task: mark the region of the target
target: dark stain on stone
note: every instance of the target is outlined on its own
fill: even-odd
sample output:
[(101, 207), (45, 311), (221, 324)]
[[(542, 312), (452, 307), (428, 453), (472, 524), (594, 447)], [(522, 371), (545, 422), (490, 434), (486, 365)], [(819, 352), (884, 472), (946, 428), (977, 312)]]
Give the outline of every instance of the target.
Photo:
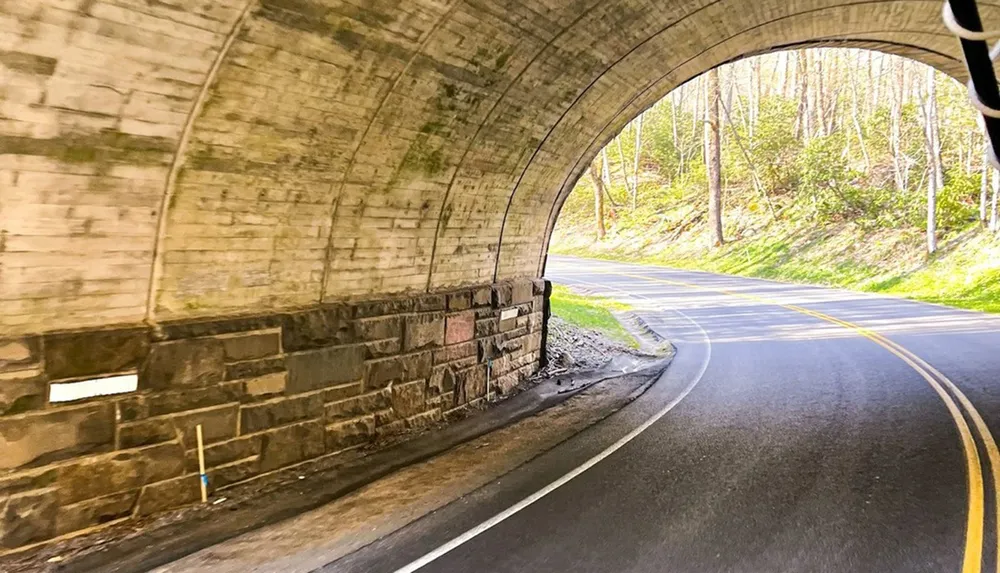
[(363, 44), (364, 40), (364, 36), (347, 28), (341, 28), (334, 33), (334, 39), (344, 47), (350, 50), (355, 50)]
[(122, 330), (51, 334), (45, 336), (43, 345), (46, 374), (52, 379), (56, 379), (115, 373), (137, 368), (149, 350), (149, 336), (146, 329), (128, 329)]
[(46, 76), (53, 76), (57, 63), (57, 59), (16, 51), (0, 51), (0, 62), (3, 66), (15, 71), (32, 74)]
[(110, 130), (94, 134), (61, 136), (53, 139), (40, 139), (18, 136), (0, 135), (0, 148), (9, 154), (50, 157), (69, 163), (96, 163), (119, 162), (143, 165), (167, 165), (176, 144), (171, 138), (133, 135)]

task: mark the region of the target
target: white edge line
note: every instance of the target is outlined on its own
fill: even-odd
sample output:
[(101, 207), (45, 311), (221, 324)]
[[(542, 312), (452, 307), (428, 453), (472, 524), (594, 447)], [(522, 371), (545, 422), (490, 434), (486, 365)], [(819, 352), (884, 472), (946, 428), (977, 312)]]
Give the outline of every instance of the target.
[[(540, 490), (477, 526), (470, 529), (414, 561), (394, 571), (394, 573), (413, 573), (513, 516), (551, 493), (599, 463), (633, 440), (663, 417), (685, 398), (700, 382), (706, 371), (711, 358), (712, 350), (711, 339), (702, 326), (678, 309), (670, 309), (696, 326), (701, 332), (707, 344), (707, 353), (698, 373), (684, 390), (659, 411), (633, 430), (605, 449), (576, 468), (546, 486)], [(629, 296), (650, 300), (645, 296), (629, 294)], [(598, 285), (597, 286), (625, 292), (620, 289)], [(582, 281), (573, 280), (582, 284), (595, 284)]]

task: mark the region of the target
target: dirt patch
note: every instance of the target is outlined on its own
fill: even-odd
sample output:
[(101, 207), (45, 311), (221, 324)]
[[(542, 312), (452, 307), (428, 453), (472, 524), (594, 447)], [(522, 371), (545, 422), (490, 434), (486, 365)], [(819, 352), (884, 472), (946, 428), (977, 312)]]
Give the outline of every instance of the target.
[(615, 355), (626, 354), (636, 356), (644, 355), (617, 341), (610, 339), (596, 331), (577, 327), (555, 316), (551, 316), (548, 327), (548, 337), (550, 364), (540, 372), (541, 376), (551, 375), (553, 372), (594, 369), (600, 368), (609, 362)]

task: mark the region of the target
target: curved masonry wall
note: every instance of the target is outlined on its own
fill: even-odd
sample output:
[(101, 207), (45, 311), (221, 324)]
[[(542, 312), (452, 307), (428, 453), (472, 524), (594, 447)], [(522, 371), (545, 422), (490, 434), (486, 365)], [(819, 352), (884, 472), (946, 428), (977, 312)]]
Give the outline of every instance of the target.
[[(337, 455), (371, 443), (375, 438), (427, 426), (486, 399), (488, 368), (492, 392), (506, 393), (534, 372), (541, 359), (547, 289), (544, 280), (510, 282), (415, 297), (322, 306), (288, 313), (166, 323), (158, 327), (55, 333), (0, 342), (0, 546), (1, 552), (198, 501), (200, 496), (195, 427), (203, 425), (210, 487), (213, 491), (310, 460)], [(138, 374), (138, 391), (60, 404), (47, 401), (51, 384), (129, 373)]]

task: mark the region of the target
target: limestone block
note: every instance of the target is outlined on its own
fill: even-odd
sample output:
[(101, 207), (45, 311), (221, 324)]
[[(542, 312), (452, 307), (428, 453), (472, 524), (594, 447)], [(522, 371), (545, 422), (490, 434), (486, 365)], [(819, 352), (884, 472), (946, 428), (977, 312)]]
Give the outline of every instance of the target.
[(40, 340), (38, 337), (27, 337), (29, 338), (0, 340), (0, 373), (4, 372), (20, 370), (28, 368), (39, 363), (41, 355)]
[(0, 469), (12, 469), (31, 463), (40, 463), (111, 447), (114, 437), (114, 406), (109, 403), (97, 403), (77, 407), (56, 409), (19, 415), (15, 417), (0, 418)]
[(369, 414), (391, 407), (390, 397), (392, 393), (383, 389), (358, 396), (325, 404), (325, 418), (327, 422), (336, 422)]
[(111, 494), (132, 490), (136, 490), (145, 484), (164, 480), (179, 476), (185, 471), (185, 449), (177, 442), (145, 448), (125, 451), (106, 455), (84, 458), (79, 461), (60, 468), (56, 484), (58, 488), (58, 498), (60, 505), (66, 505)]
[(475, 334), (475, 316), (473, 312), (468, 312), (450, 316), (446, 320), (446, 328), (445, 345), (451, 345), (472, 340)]
[(57, 511), (56, 522), (56, 535), (61, 535), (130, 516), (138, 499), (138, 489), (87, 500), (69, 505), (60, 506)]
[(279, 372), (248, 379), (243, 382), (245, 395), (256, 397), (278, 394), (285, 392), (287, 384), (287, 372)]
[(260, 471), (265, 472), (298, 462), (319, 456), (324, 453), (324, 429), (322, 423), (312, 421), (306, 423), (288, 426), (262, 434), (261, 440)]
[(326, 426), (326, 447), (328, 451), (334, 452), (368, 442), (375, 434), (375, 415), (369, 415), (363, 417)]
[(278, 398), (251, 405), (244, 405), (240, 410), (241, 420), (240, 430), (241, 434), (250, 434), (293, 422), (310, 418), (319, 418), (323, 413), (323, 400), (321, 394), (311, 394), (307, 395), (285, 398)]
[(286, 357), (288, 373), (287, 393), (292, 394), (355, 381), (360, 379), (364, 372), (364, 364), (365, 350), (363, 346), (348, 346), (346, 347), (334, 347), (291, 354)]
[(93, 331), (74, 333), (45, 335), (43, 344), (46, 373), (51, 380), (115, 373), (132, 370), (138, 367), (149, 351), (149, 341), (148, 332), (144, 329), (130, 329), (126, 330)]
[(392, 408), (398, 416), (406, 418), (424, 412), (426, 409), (427, 382), (423, 380), (419, 380), (414, 382), (392, 386)]
[(350, 309), (342, 306), (332, 306), (296, 313), (286, 314), (283, 320), (282, 339), (284, 349), (288, 352), (292, 352), (340, 344), (347, 344), (355, 342), (356, 338), (350, 316)]
[(182, 388), (202, 387), (223, 380), (225, 376), (224, 353), (223, 344), (218, 339), (204, 338), (158, 343), (152, 347), (139, 375), (139, 389), (144, 390), (168, 390)]
[(278, 332), (268, 332), (226, 337), (221, 339), (223, 344), (226, 361), (242, 361), (263, 358), (277, 354), (281, 352)]
[(431, 315), (416, 315), (408, 317), (405, 322), (405, 330), (403, 348), (405, 352), (437, 347), (445, 343), (445, 321), (443, 317), (436, 314)]
[(54, 487), (16, 495), (0, 500), (0, 548), (9, 549), (52, 538), (56, 535), (56, 518), (58, 510)]

